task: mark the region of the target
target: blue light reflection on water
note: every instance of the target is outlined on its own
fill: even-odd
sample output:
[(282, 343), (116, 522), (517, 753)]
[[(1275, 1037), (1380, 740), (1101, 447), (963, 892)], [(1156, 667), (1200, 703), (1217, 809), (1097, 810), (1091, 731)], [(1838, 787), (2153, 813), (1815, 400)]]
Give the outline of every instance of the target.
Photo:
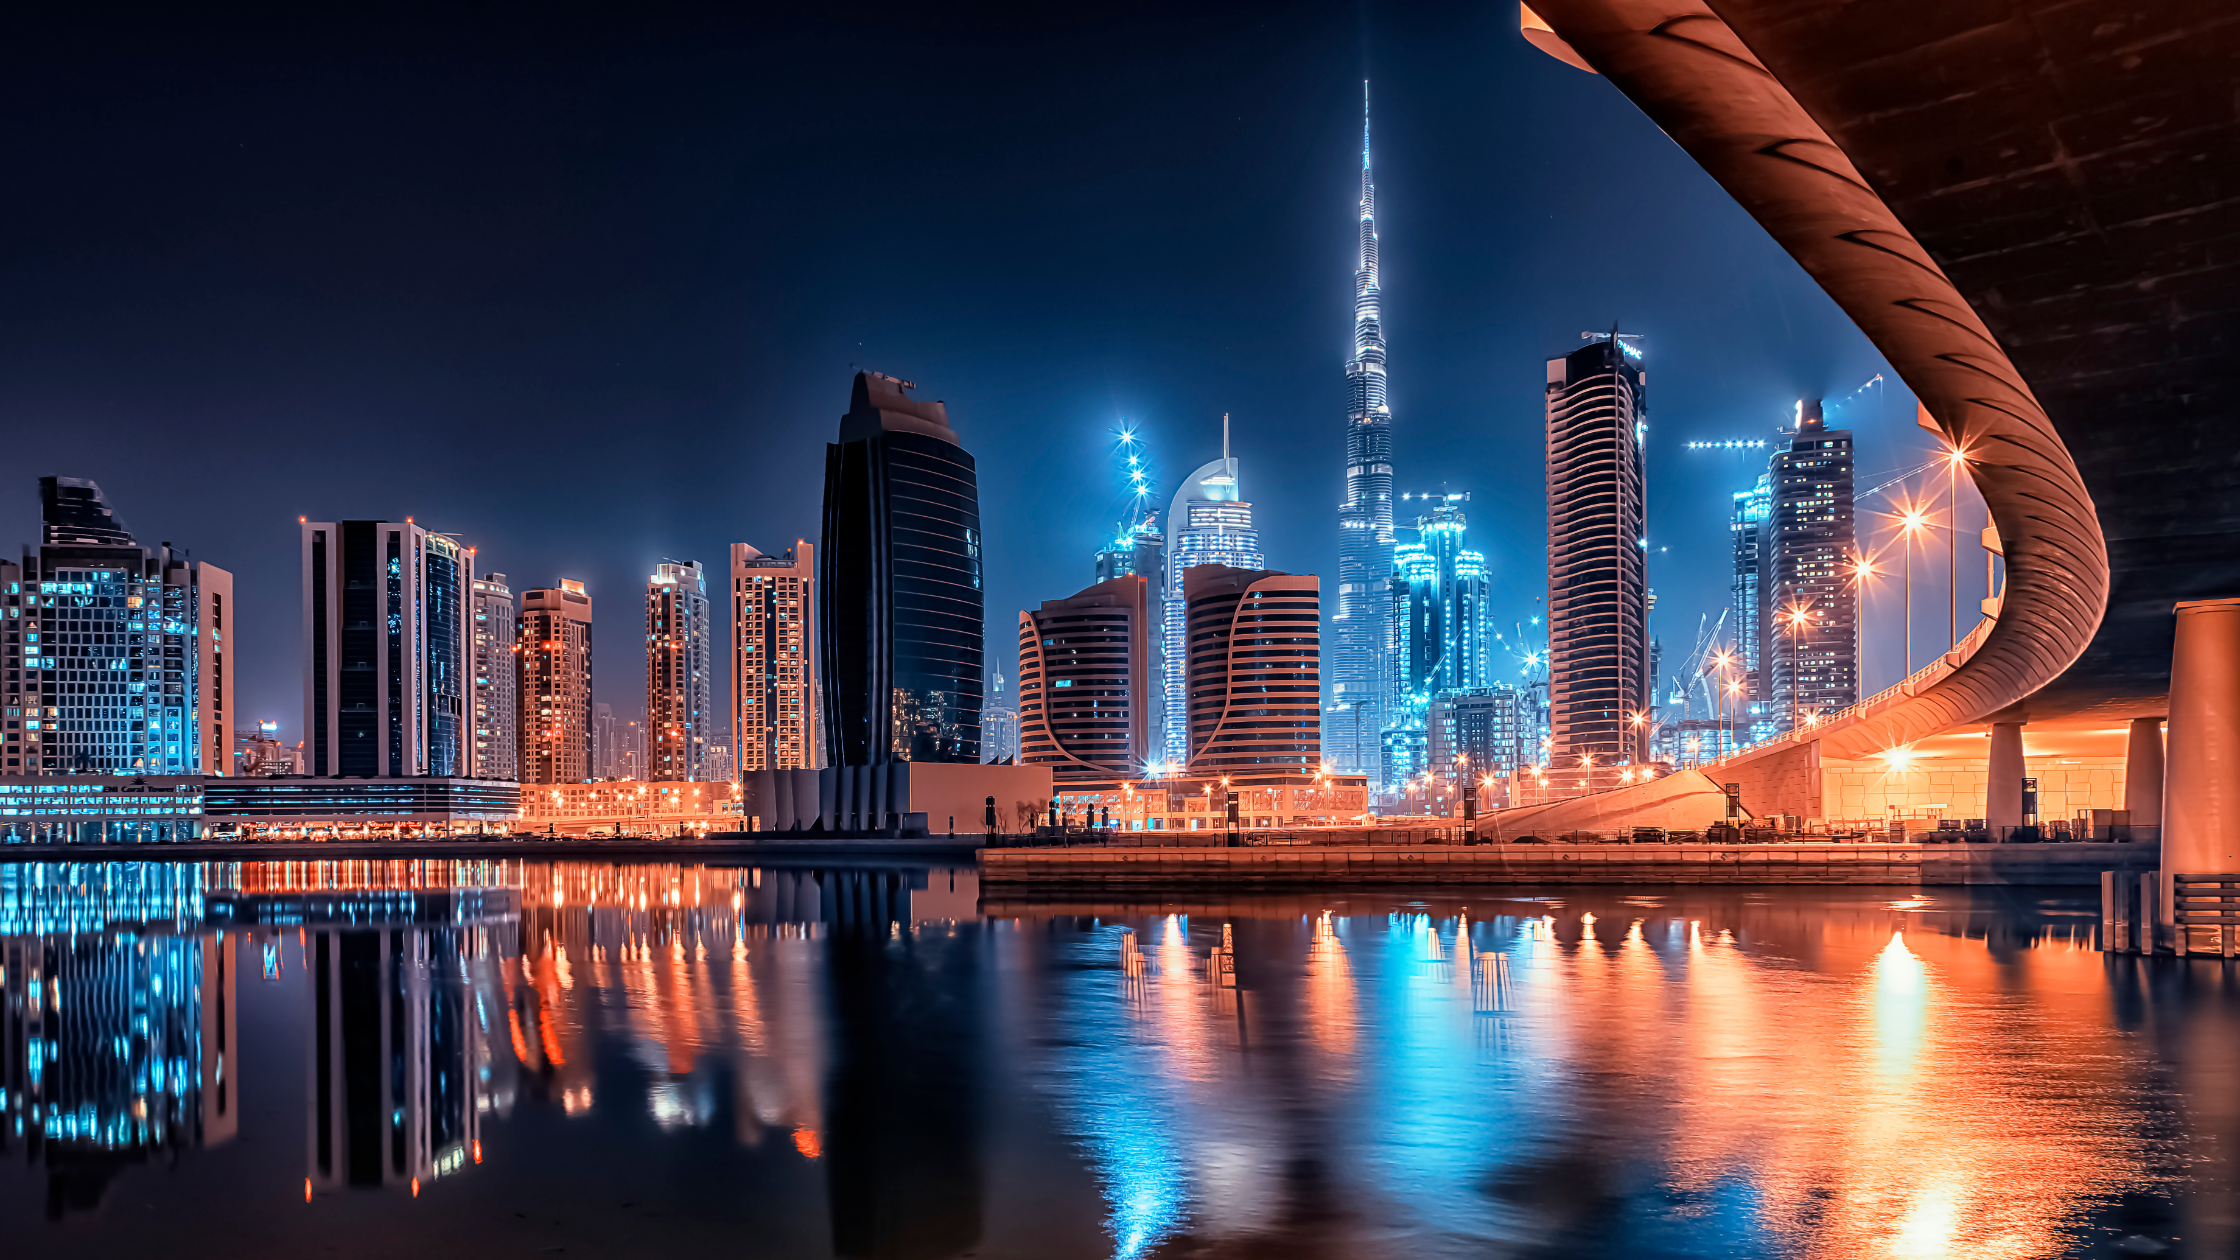
[[(45, 908), (0, 941), (15, 1080), (0, 1098), (0, 1145), (75, 1121), (0, 1180), (0, 1221), (23, 1224), (10, 1254), (222, 1253), (248, 1221), (277, 1248), (388, 1256), (487, 1233), (531, 1251), (636, 1254), (752, 1235), (758, 1255), (1015, 1258), (1575, 1256), (1998, 1257), (2237, 1254), (2230, 1136), (2240, 1130), (2240, 972), (2218, 960), (2112, 958), (2093, 950), (2088, 905), (2009, 890), (1906, 897), (1851, 890), (1272, 895), (1068, 905), (981, 898), (969, 874), (860, 867), (731, 869), (648, 863), (454, 864), (280, 864), (215, 872), (202, 918), (175, 923), (173, 898), (125, 904), (89, 880), (17, 879)], [(338, 1098), (376, 1079), (317, 1055), (317, 1028), (377, 1027), (390, 989), (346, 985), (353, 940), (428, 1012), (405, 1025), (414, 1061), (465, 1087), (404, 1105), (452, 1135), (410, 1155), (420, 1169), (358, 1183), (322, 1163), (311, 1073), (330, 1062)], [(162, 1156), (97, 1183), (71, 1142)], [(88, 1072), (162, 1027), (166, 1046), (141, 1075)], [(336, 1156), (350, 1156), (355, 1113), (333, 1112)], [(178, 1096), (159, 1133), (136, 1109)], [(41, 1198), (69, 1227), (36, 1228)]]
[[(1148, 978), (1124, 974), (1119, 966), (1126, 928), (1104, 927), (1080, 942), (1074, 952), (1079, 961), (1101, 969), (1081, 971), (1061, 992), (1065, 1007), (1058, 1023), (1071, 1031), (1063, 1052), (1046, 1063), (1043, 1085), (1058, 1101), (1063, 1120), (1077, 1136), (1102, 1181), (1108, 1206), (1106, 1230), (1113, 1240), (1115, 1257), (1133, 1260), (1172, 1234), (1187, 1207), (1185, 1164), (1175, 1142), (1190, 1105), (1186, 1090), (1164, 1069), (1157, 1040), (1139, 1035), (1143, 1028), (1134, 1015)], [(1179, 919), (1169, 925), (1178, 935), (1183, 929)]]

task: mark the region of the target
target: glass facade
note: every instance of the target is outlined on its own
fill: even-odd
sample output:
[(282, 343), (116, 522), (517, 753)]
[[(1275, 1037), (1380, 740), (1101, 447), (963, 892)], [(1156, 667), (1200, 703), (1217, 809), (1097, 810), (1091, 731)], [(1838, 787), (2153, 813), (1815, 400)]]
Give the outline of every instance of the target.
[(1349, 401), (1345, 426), (1345, 491), (1339, 517), (1338, 581), (1332, 627), (1335, 648), (1326, 741), (1333, 767), (1341, 773), (1371, 773), (1377, 769), (1379, 736), (1395, 719), (1385, 711), (1394, 688), (1389, 658), (1395, 611), (1386, 593), (1396, 545), (1393, 494), (1393, 414), (1387, 400), (1387, 356), (1381, 324), (1381, 292), (1366, 86), (1365, 82), (1353, 355), (1346, 367)]
[(697, 562), (659, 564), (649, 579), (646, 604), (648, 725), (652, 741), (647, 778), (654, 781), (705, 781), (713, 716), (710, 612), (703, 571)]
[[(223, 570), (173, 559), (168, 549), (134, 546), (90, 482), (44, 478), (46, 543), (16, 563), (0, 562), (6, 630), (0, 632), (0, 670), (5, 673), (4, 746), (0, 775), (227, 774), (231, 769), (223, 723), (229, 689), (223, 670), (223, 634), (219, 620), (231, 579)], [(99, 518), (98, 528), (85, 527), (79, 518)]]
[(205, 807), (205, 791), (202, 779), (88, 775), (59, 779), (0, 779), (0, 844), (81, 844), (172, 843), (200, 838)]
[(828, 447), (824, 541), (819, 578), (825, 603), (819, 627), (826, 706), (828, 765), (861, 766), (897, 761), (978, 762), (981, 758), (985, 609), (976, 464), (956, 441), (940, 403), (920, 403), (901, 392), (908, 384), (868, 373), (857, 375), (852, 410), (843, 418), (842, 441)]
[(1260, 571), (1266, 564), (1250, 503), (1240, 500), (1240, 461), (1225, 454), (1221, 460), (1205, 464), (1185, 480), (1169, 507), (1166, 587), (1158, 606), (1162, 620), (1160, 662), (1163, 681), (1154, 717), (1164, 726), (1162, 747), (1152, 755), (1172, 770), (1188, 760), (1192, 743), (1188, 713), (1185, 575), (1190, 568), (1211, 565)]
[(308, 631), (305, 724), (308, 773), (325, 776), (366, 777), (423, 775), (464, 776), (474, 772), (475, 647), (470, 627), (475, 597), (472, 553), (449, 537), (432, 533), (408, 521), (303, 522), (303, 573)]
[(1565, 357), (1548, 361), (1545, 392), (1548, 483), (1547, 498), (1552, 755), (1555, 764), (1576, 765), (1587, 755), (1604, 766), (1646, 761), (1648, 749), (1637, 745), (1645, 728), (1632, 719), (1649, 708), (1646, 564), (1645, 380), (1636, 350), (1618, 337), (1605, 335)]
[(201, 803), (204, 814), (215, 824), (230, 822), (426, 822), (511, 820), (520, 814), (521, 788), (515, 783), (468, 779), (427, 777), (362, 781), (339, 779), (238, 779), (208, 785)]
[(471, 777), (510, 781), (519, 779), (515, 651), (517, 618), (514, 600), (503, 573), (474, 578), (470, 630), (472, 656)]

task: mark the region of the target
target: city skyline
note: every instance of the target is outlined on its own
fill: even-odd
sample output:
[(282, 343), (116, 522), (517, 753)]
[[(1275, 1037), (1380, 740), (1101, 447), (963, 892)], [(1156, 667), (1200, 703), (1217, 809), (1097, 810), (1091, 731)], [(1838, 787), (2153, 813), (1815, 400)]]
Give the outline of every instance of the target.
[[(332, 255), (329, 239), (248, 219), (153, 225), (159, 242), (190, 232), (226, 257), (293, 259), (290, 277), (256, 264), (214, 291), (183, 263), (140, 269), (147, 304), (115, 305), (115, 282), (61, 284), (32, 259), (11, 262), (12, 290), (53, 317), (10, 324), (0, 414), (26, 420), (28, 470), (96, 478), (153, 533), (241, 575), (244, 723), (300, 711), (291, 519), (413, 515), (476, 543), (481, 563), (529, 586), (570, 575), (619, 610), (663, 558), (717, 555), (738, 540), (815, 538), (815, 473), (762, 478), (752, 470), (814, 469), (834, 381), (853, 365), (936, 383), (967, 415), (989, 484), (988, 623), (1000, 643), (1016, 610), (1080, 588), (1085, 559), (1110, 533), (1102, 502), (1074, 504), (1073, 470), (1103, 460), (1112, 428), (1132, 424), (1169, 476), (1212, 457), (1223, 410), (1254, 485), (1269, 567), (1337, 579), (1329, 516), (1343, 489), (1329, 434), (1353, 311), (1358, 229), (1340, 209), (1359, 198), (1360, 79), (1377, 78), (1377, 179), (1394, 193), (1381, 210), (1385, 334), (1402, 352), (1395, 458), (1411, 488), (1469, 487), (1498, 616), (1531, 615), (1539, 540), (1533, 367), (1575, 330), (1619, 319), (1645, 333), (1661, 386), (1651, 483), (1704, 485), (1704, 502), (1657, 496), (1659, 565), (1704, 575), (1697, 593), (1660, 571), (1658, 620), (1669, 653), (1700, 611), (1724, 606), (1723, 499), (1749, 479), (1679, 445), (1686, 439), (1768, 435), (1798, 397), (1837, 397), (1886, 368), (1819, 292), (1716, 187), (1600, 85), (1525, 48), (1497, 15), (1377, 14), (1365, 65), (1353, 15), (1298, 15), (1299, 43), (1274, 50), (1251, 22), (1213, 31), (1187, 55), (1171, 96), (1133, 96), (1088, 154), (1021, 171), (1011, 159), (970, 204), (917, 228), (883, 210), (833, 211), (842, 158), (815, 150), (819, 124), (757, 169), (793, 190), (785, 231), (798, 257), (745, 262), (777, 208), (655, 226), (634, 210), (614, 220), (563, 210), (553, 222), (591, 267), (554, 290), (541, 236), (491, 251), (470, 225), (412, 216), (361, 226), (341, 194), (357, 177), (321, 161), (264, 172), (281, 120), (244, 136), (248, 164), (224, 176), (228, 199), (273, 189), (306, 222), (341, 214), (408, 259), (394, 287)], [(948, 147), (999, 118), (1003, 152), (1044, 152), (1023, 83), (1000, 77), (936, 92), (914, 175), (944, 189), (969, 176)], [(606, 442), (612, 428), (652, 417), (751, 477), (698, 499), (656, 495), (661, 467)], [(398, 422), (433, 425), (515, 442), (522, 459), (429, 469), (342, 435)], [(1861, 476), (1910, 465), (1912, 400), (1896, 387), (1836, 419), (1861, 434)], [(337, 142), (400, 187), (462, 159), (454, 141), (374, 155), (352, 123)], [(1022, 253), (1075, 191), (1110, 188), (1069, 239), (1089, 247), (1059, 271)], [(639, 713), (644, 665), (633, 632), (600, 638), (600, 700)], [(1556, 116), (1602, 132), (1624, 179), (1580, 168), (1562, 143), (1500, 120)], [(667, 293), (635, 333), (605, 313), (635, 286), (603, 260), (643, 250), (643, 276)], [(1172, 41), (1127, 25), (1097, 82), (1121, 82)], [(535, 145), (559, 121), (560, 101), (537, 93), (494, 141)], [(61, 243), (121, 227), (113, 208), (81, 225), (36, 218), (18, 236)], [(488, 308), (502, 286), (545, 283), (556, 306), (533, 319)], [(549, 487), (594, 468), (605, 485), (561, 520)], [(519, 214), (502, 182), (468, 171), (459, 200)], [(1246, 47), (1274, 59), (1246, 85), (1207, 72)], [(349, 54), (382, 94), (400, 70), (394, 49)], [(13, 487), (0, 494), (0, 524), (31, 538), (35, 507)], [(208, 432), (178, 463), (147, 435), (184, 423)], [(97, 116), (55, 121), (88, 152), (115, 147)], [(550, 179), (605, 180), (612, 152), (566, 159)], [(658, 205), (698, 178), (663, 164), (639, 194)], [(314, 317), (340, 290), (368, 295), (364, 320)], [(942, 260), (984, 246), (1009, 269), (998, 278)], [(1186, 216), (1146, 212), (1179, 177), (1192, 188)], [(593, 74), (570, 90), (598, 100), (631, 85)], [(477, 92), (466, 79), (438, 75), (436, 101)], [(174, 106), (193, 118), (220, 105), (191, 91)], [(1487, 153), (1483, 169), (1450, 161), (1458, 143)], [(430, 299), (476, 324), (419, 318)], [(409, 134), (432, 124), (416, 105), (394, 121)], [(843, 310), (834, 299), (848, 285), (879, 296)], [(308, 116), (335, 121), (343, 102), (318, 98)], [(59, 150), (35, 161), (68, 186)], [(794, 312), (767, 329), (747, 308)], [(720, 128), (679, 138), (721, 149)], [(679, 42), (649, 54), (675, 71)], [(1646, 180), (1663, 195), (1611, 197)]]

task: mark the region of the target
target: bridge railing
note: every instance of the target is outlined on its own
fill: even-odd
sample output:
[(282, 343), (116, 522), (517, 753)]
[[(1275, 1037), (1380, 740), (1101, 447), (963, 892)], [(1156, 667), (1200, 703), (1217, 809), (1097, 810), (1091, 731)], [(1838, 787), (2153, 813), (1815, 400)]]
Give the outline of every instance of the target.
[(1808, 724), (1799, 729), (1780, 733), (1717, 758), (1693, 762), (1694, 769), (1722, 766), (1740, 757), (1757, 755), (1773, 748), (1816, 740), (1830, 729), (1846, 722), (1866, 717), (1919, 694), (1924, 688), (1952, 674), (1979, 649), (1995, 624), (1996, 618), (1985, 618), (1953, 647), (1897, 683), (1842, 709), (1812, 716)]

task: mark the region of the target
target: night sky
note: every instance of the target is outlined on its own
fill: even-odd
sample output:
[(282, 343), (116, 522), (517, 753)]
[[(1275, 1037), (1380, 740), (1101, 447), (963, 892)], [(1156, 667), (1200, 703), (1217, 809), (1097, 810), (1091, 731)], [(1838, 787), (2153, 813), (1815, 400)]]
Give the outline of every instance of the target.
[[(1017, 609), (1082, 588), (1123, 501), (1112, 434), (1125, 422), (1146, 437), (1163, 504), (1181, 474), (1216, 455), (1225, 410), (1272, 567), (1333, 578), (1351, 302), (1361, 78), (1374, 79), (1380, 228), (1400, 490), (1471, 490), (1472, 541), (1490, 556), (1505, 621), (1534, 616), (1544, 587), (1542, 363), (1616, 320), (1647, 337), (1656, 628), (1672, 662), (1727, 600), (1729, 498), (1763, 463), (1681, 449), (1687, 440), (1770, 437), (1799, 396), (1845, 397), (1886, 366), (1827, 299), (1718, 188), (1607, 83), (1538, 54), (1516, 35), (1514, 4), (1057, 6), (1030, 15), (816, 6), (817, 15), (631, 9), (596, 18), (555, 14), (102, 18), (0, 29), (0, 130), (10, 190), (0, 202), (0, 543), (36, 543), (38, 475), (93, 477), (144, 544), (167, 540), (238, 575), (239, 714), (301, 733), (297, 519), (404, 518), (457, 534), (519, 589), (580, 577), (597, 601), (597, 697), (631, 717), (643, 702), (642, 583), (659, 560), (701, 560), (721, 591), (731, 541), (776, 551), (817, 533), (823, 459), (857, 367), (900, 375), (941, 400), (980, 468), (992, 660), (1007, 655)], [(1913, 399), (1897, 386), (1830, 414), (1860, 432), (1862, 479), (1922, 462)], [(1870, 688), (1897, 677), (1895, 614), (1869, 628)], [(1941, 649), (1946, 613), (1939, 566), (1916, 626)]]

